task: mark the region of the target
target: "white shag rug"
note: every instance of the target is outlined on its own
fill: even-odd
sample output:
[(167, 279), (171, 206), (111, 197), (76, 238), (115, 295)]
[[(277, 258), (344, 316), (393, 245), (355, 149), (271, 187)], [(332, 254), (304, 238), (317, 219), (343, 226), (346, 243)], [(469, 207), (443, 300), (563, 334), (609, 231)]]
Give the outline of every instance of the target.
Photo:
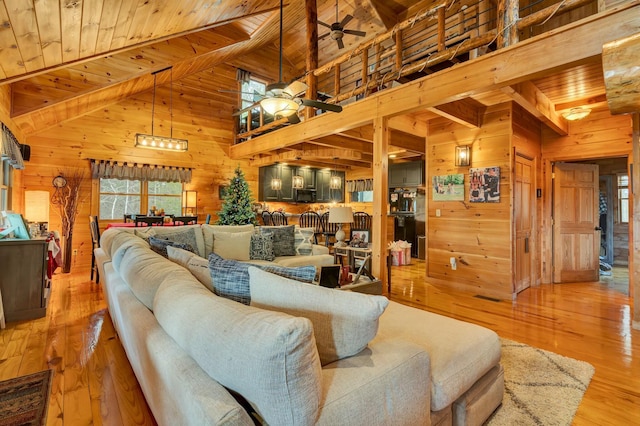
[(502, 339), (502, 364), (504, 368), (505, 391), (502, 404), (485, 424), (489, 426), (534, 425), (571, 425), (574, 416), (595, 371), (594, 367), (588, 363), (570, 358), (551, 352), (506, 339)]

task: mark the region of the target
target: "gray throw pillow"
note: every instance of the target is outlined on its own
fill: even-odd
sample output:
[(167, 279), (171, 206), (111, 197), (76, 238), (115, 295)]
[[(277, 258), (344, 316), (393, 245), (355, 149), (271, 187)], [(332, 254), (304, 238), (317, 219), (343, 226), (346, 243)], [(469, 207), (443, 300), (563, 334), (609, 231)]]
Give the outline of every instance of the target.
[(275, 257), (284, 256), (292, 256), (296, 255), (295, 246), (295, 225), (290, 225), (286, 226), (264, 226), (260, 227), (260, 232), (263, 234), (273, 234), (273, 249)]
[(273, 247), (273, 234), (259, 234), (255, 233), (251, 236), (250, 257), (251, 260), (260, 260), (273, 261), (275, 257)]
[(307, 283), (311, 283), (315, 277), (316, 271), (315, 266), (290, 267), (284, 267), (276, 265), (257, 265), (229, 259), (224, 259), (212, 252), (209, 256), (209, 266), (215, 294), (247, 305), (251, 303), (249, 280), (249, 275), (248, 268), (253, 266), (280, 276)]
[(170, 246), (178, 248), (192, 252), (195, 252), (194, 248), (191, 245), (187, 244), (164, 239), (160, 239), (155, 237), (149, 237), (149, 244), (151, 249), (155, 252), (161, 255), (166, 258), (168, 258), (167, 247)]

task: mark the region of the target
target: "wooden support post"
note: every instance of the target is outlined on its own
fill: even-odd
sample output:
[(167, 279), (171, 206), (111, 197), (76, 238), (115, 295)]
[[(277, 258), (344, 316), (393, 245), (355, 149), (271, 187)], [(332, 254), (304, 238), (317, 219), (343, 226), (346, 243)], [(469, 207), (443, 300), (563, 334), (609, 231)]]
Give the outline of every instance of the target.
[(498, 40), (497, 38), (498, 48), (506, 47), (517, 43), (519, 38), (517, 25), (519, 17), (519, 12), (518, 10), (519, 4), (518, 0), (498, 0)]
[(402, 68), (403, 62), (403, 42), (402, 33), (403, 33), (402, 29), (400, 29), (396, 32), (395, 37), (396, 60), (396, 70), (398, 71)]
[[(306, 60), (306, 69), (308, 73), (306, 77), (306, 83), (308, 87), (306, 93), (306, 98), (315, 100), (317, 97), (317, 76), (310, 71), (315, 70), (318, 66), (318, 48), (317, 15), (317, 9), (316, 0), (305, 0), (306, 10), (307, 53)], [(315, 116), (315, 109), (311, 107), (305, 107), (305, 118), (310, 118)]]
[(375, 117), (373, 123), (373, 178), (374, 184), (373, 205), (372, 228), (373, 229), (372, 264), (373, 275), (381, 279), (383, 284), (383, 288), (386, 289), (388, 284), (387, 275), (387, 247), (386, 243), (387, 227), (387, 199), (388, 177), (388, 154), (390, 135), (387, 117)]
[[(368, 83), (368, 49), (364, 49), (362, 53), (362, 66), (361, 75), (362, 87), (366, 87)], [(368, 94), (368, 92), (366, 89), (364, 94), (365, 98)]]
[(630, 248), (631, 252), (629, 282), (630, 297), (633, 298), (633, 310), (632, 327), (640, 331), (640, 161), (635, 161), (640, 159), (640, 113), (637, 112), (632, 115), (632, 155), (633, 167), (631, 179), (632, 187), (632, 207), (631, 211), (632, 223), (630, 239), (632, 243)]
[(442, 51), (446, 48), (445, 40), (446, 42), (445, 28), (445, 24), (446, 16), (445, 18), (446, 8), (440, 8), (437, 13), (438, 19), (437, 26), (438, 30), (437, 35), (438, 51)]
[(340, 74), (341, 66), (340, 64), (336, 64), (334, 68), (334, 97), (336, 97), (340, 95), (341, 89), (341, 85), (340, 81), (341, 77)]

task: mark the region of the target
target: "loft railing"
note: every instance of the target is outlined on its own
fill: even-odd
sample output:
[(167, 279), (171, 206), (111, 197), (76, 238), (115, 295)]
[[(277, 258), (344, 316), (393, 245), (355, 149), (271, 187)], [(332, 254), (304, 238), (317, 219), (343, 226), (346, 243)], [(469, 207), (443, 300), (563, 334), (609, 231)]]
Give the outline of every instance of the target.
[[(390, 31), (379, 35), (324, 65), (306, 73), (307, 84), (312, 79), (316, 79), (318, 91), (331, 97), (325, 102), (344, 105), (364, 98), (374, 93), (443, 69), (456, 63), (472, 59), (488, 52), (517, 43), (520, 37), (537, 35), (545, 30), (544, 26), (553, 16), (590, 4), (595, 0), (565, 0), (535, 11), (536, 3), (530, 4), (518, 11), (517, 2), (510, 1), (498, 2), (504, 10), (497, 9), (492, 0), (480, 0), (474, 3), (442, 0), (430, 9), (420, 12), (411, 18), (394, 26)], [(241, 142), (287, 124), (287, 119), (274, 120), (260, 108), (258, 103), (250, 110), (245, 124), (238, 127), (236, 143)]]

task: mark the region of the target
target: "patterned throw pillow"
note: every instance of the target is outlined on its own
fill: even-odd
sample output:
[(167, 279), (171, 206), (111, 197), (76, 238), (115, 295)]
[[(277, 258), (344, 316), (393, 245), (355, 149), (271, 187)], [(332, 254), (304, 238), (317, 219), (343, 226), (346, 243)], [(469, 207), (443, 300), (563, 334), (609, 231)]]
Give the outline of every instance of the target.
[(150, 248), (157, 253), (161, 255), (166, 258), (168, 258), (167, 247), (170, 246), (178, 248), (192, 252), (195, 252), (193, 246), (183, 243), (173, 241), (169, 240), (161, 239), (151, 236), (149, 239)]
[(273, 234), (273, 249), (275, 257), (284, 256), (292, 256), (296, 255), (295, 246), (295, 225), (290, 225), (286, 226), (264, 226), (260, 227), (260, 232), (263, 234)]
[(149, 235), (157, 239), (169, 240), (178, 243), (190, 245), (194, 250), (198, 247), (197, 243), (196, 234), (195, 235), (196, 230), (193, 228), (188, 228), (190, 229), (173, 232), (166, 232), (160, 233), (155, 230), (151, 230)]
[(310, 227), (297, 227), (294, 237), (295, 239), (295, 250), (297, 255), (305, 256), (309, 256), (313, 254), (313, 247), (312, 242), (315, 230), (314, 228)]
[(280, 276), (307, 283), (311, 283), (315, 277), (316, 271), (315, 266), (289, 267), (284, 267), (276, 265), (258, 265), (232, 260), (222, 258), (214, 253), (209, 254), (209, 266), (215, 294), (247, 305), (251, 303), (250, 293), (248, 268), (252, 266)]
[(260, 234), (254, 233), (251, 237), (250, 260), (262, 260), (271, 261), (275, 258), (274, 254), (273, 245), (273, 234)]

